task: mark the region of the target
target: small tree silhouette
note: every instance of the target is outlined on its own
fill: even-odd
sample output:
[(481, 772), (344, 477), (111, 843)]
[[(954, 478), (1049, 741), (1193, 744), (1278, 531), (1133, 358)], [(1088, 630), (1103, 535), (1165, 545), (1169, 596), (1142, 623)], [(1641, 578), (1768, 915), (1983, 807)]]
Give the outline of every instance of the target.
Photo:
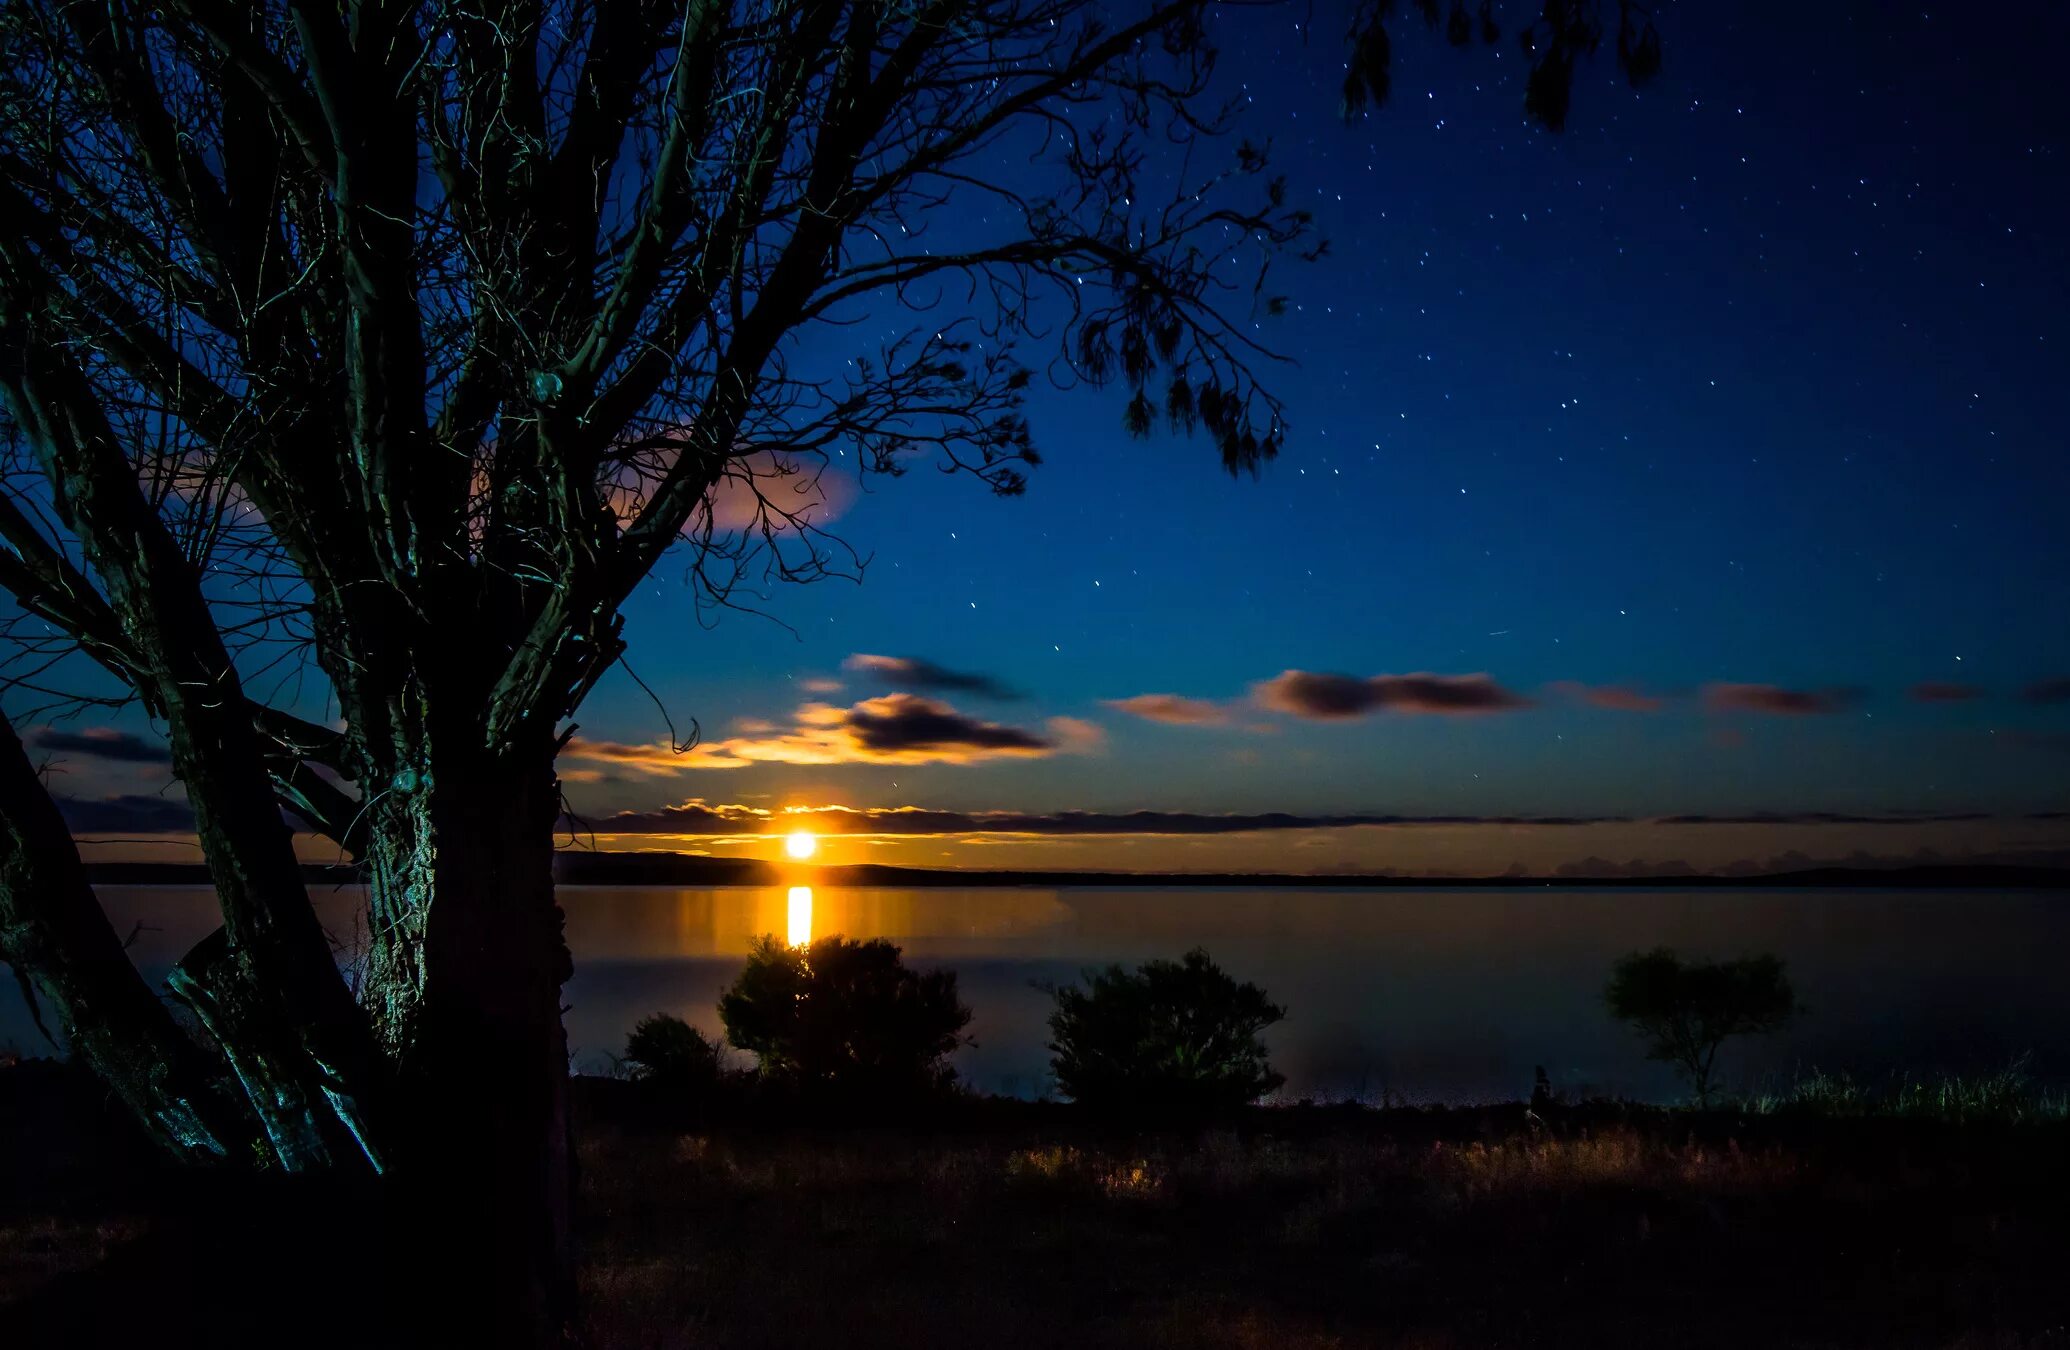
[(768, 935), (758, 940), (743, 971), (718, 1004), (729, 1044), (757, 1055), (763, 1077), (810, 1098), (895, 1098), (945, 1089), (956, 1077), (945, 1058), (961, 1044), (972, 1012), (959, 1001), (954, 971), (917, 972), (903, 965), (900, 947), (883, 939), (856, 941), (833, 934), (794, 948)]
[(1619, 958), (1603, 993), (1610, 1014), (1643, 1034), (1649, 1041), (1648, 1057), (1672, 1064), (1687, 1079), (1700, 1105), (1709, 1105), (1716, 1054), (1723, 1041), (1734, 1035), (1767, 1034), (1783, 1027), (1802, 1011), (1781, 960), (1770, 953), (1722, 962), (1685, 962), (1671, 949), (1663, 947)]
[(641, 1019), (628, 1036), (624, 1058), (636, 1082), (646, 1083), (667, 1097), (689, 1099), (712, 1088), (719, 1076), (719, 1045), (681, 1019), (665, 1013), (657, 1013)]
[(1052, 1065), (1060, 1090), (1082, 1104), (1117, 1111), (1210, 1112), (1242, 1106), (1283, 1083), (1283, 1076), (1271, 1070), (1258, 1033), (1286, 1016), (1255, 983), (1238, 983), (1197, 947), (1179, 961), (1153, 960), (1130, 972), (1117, 965), (1084, 974), (1086, 986), (1051, 987), (1056, 1006), (1050, 1017)]

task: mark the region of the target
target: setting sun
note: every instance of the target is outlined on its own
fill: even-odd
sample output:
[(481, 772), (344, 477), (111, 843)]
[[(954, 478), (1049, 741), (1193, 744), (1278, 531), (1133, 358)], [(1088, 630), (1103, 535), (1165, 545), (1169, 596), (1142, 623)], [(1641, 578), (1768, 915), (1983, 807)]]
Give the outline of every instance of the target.
[(817, 851), (817, 837), (809, 831), (801, 830), (792, 831), (785, 840), (785, 850), (789, 857), (800, 860), (811, 858)]

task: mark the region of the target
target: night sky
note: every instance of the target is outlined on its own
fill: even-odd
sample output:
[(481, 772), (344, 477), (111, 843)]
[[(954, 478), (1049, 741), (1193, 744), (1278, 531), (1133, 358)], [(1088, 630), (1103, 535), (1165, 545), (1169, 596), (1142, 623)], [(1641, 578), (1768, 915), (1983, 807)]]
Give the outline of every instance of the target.
[[(1333, 244), (1324, 262), (1274, 272), (1292, 307), (1256, 331), (1292, 361), (1271, 376), (1292, 415), (1287, 450), (1254, 481), (1227, 477), (1206, 440), (1123, 434), (1118, 393), (1036, 387), (1029, 409), (1045, 460), (1019, 500), (919, 466), (899, 480), (830, 475), (821, 521), (871, 560), (862, 584), (768, 585), (751, 613), (700, 614), (679, 564), (666, 564), (629, 608), (630, 665), (701, 748), (675, 757), (656, 703), (621, 673), (598, 688), (562, 769), (598, 845), (771, 855), (764, 812), (799, 806), (924, 807), (943, 816), (817, 818), (851, 833), (826, 858), (983, 866), (1435, 871), (1761, 865), (1779, 855), (2070, 857), (2070, 639), (2066, 505), (2066, 110), (2057, 88), (2070, 11), (2036, 2), (1994, 8), (1989, 22), (1951, 7), (1668, 5), (1663, 75), (1634, 94), (1607, 53), (1581, 71), (1563, 135), (1525, 124), (1514, 45), (1461, 51), (1398, 21), (1392, 101), (1348, 126), (1334, 115), (1345, 50), (1336, 10), (1289, 7), (1217, 16), (1223, 88), (1248, 94), (1236, 129), (1264, 141)], [(78, 798), (155, 791), (162, 765), (80, 752), (66, 791)], [(1284, 814), (1265, 831), (1205, 817)], [(1067, 814), (1176, 813), (1147, 824)]]

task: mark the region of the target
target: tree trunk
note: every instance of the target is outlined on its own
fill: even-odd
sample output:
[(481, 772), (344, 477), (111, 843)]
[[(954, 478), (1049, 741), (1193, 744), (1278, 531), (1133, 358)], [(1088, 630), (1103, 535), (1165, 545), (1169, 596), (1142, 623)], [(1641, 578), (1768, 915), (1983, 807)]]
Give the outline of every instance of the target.
[(559, 991), (572, 971), (552, 878), (553, 833), (560, 805), (551, 741), (539, 739), (498, 753), (432, 751), (387, 772), (369, 842), (370, 915), (375, 933), (364, 998), (396, 1057), (405, 1135), (399, 1140), (395, 1184), (432, 1306), (448, 1310), (452, 1340), (511, 1346), (558, 1344), (572, 1314), (571, 1163), (567, 1107), (567, 1058)]

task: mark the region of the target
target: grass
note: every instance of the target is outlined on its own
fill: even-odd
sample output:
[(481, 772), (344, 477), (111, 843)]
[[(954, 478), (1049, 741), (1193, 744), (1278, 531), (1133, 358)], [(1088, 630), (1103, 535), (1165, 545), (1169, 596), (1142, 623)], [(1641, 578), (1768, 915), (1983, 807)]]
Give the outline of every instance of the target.
[[(1762, 1105), (1696, 1112), (1611, 1103), (1465, 1108), (1254, 1107), (1208, 1129), (1127, 1129), (1057, 1104), (959, 1098), (905, 1123), (817, 1128), (753, 1098), (688, 1128), (659, 1114), (639, 1083), (578, 1079), (580, 1281), (592, 1350), (924, 1350), (928, 1347), (1142, 1347), (1146, 1350), (1460, 1350), (1535, 1346), (1974, 1350), (2070, 1350), (2062, 1272), (2070, 1267), (2070, 1119), (2021, 1075), (1966, 1080), (1898, 1079), (1872, 1093), (1840, 1075), (1812, 1075)], [(48, 1109), (67, 1076), (41, 1070), (20, 1081), (8, 1150), (40, 1165), (0, 1173), (0, 1304), (17, 1299), (30, 1331), (0, 1306), (0, 1345), (43, 1344), (272, 1344), (273, 1323), (225, 1327), (216, 1286), (227, 1271), (299, 1308), (315, 1301), (342, 1346), (365, 1252), (319, 1205), (259, 1192), (250, 1211), (168, 1178), (141, 1188), (84, 1129), (106, 1105), (89, 1091), (71, 1116)], [(47, 1334), (89, 1313), (126, 1334), (66, 1341)]]
[(1845, 1119), (1885, 1117), (1936, 1121), (1949, 1124), (1988, 1123), (2008, 1124), (2070, 1121), (2070, 1093), (2044, 1090), (2031, 1076), (2025, 1056), (1999, 1070), (1985, 1074), (1925, 1076), (1895, 1075), (1882, 1087), (1871, 1086), (1844, 1072), (1812, 1071), (1779, 1091), (1745, 1098), (1741, 1109), (1756, 1115), (1791, 1115)]
[(1675, 1346), (2067, 1346), (2060, 1272), (2070, 1264), (2070, 1132), (2057, 1122), (1765, 1116), (1594, 1107), (1534, 1129), (1517, 1106), (1476, 1111), (1256, 1110), (1226, 1129), (1140, 1135), (1089, 1127), (1062, 1110), (992, 1106), (935, 1130), (818, 1131), (726, 1128), (683, 1134), (602, 1123), (583, 1142), (584, 1286), (595, 1345), (660, 1350), (924, 1346), (1334, 1347)]

